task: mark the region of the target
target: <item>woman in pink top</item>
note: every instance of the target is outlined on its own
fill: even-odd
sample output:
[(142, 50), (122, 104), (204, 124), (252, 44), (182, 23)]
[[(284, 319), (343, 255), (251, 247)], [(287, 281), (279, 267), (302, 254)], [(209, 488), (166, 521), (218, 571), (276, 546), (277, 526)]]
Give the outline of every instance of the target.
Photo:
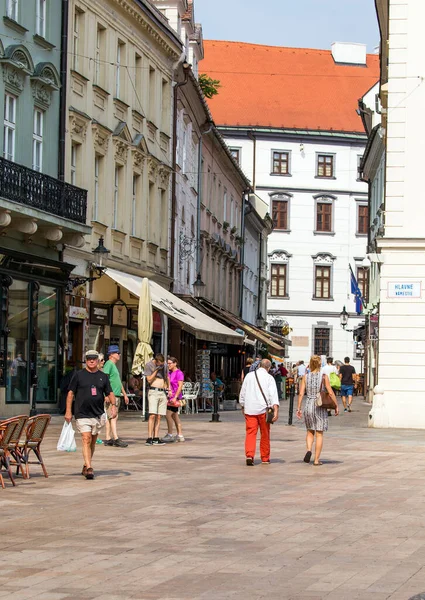
[[(181, 422), (179, 417), (178, 410), (181, 404), (182, 394), (182, 389), (184, 381), (184, 374), (178, 367), (178, 360), (174, 357), (168, 357), (169, 383), (169, 388), (166, 418), (168, 430), (167, 434), (161, 440), (165, 442), (184, 442), (185, 439), (182, 433), (182, 429)], [(173, 434), (173, 424), (175, 425), (177, 433), (176, 437)]]

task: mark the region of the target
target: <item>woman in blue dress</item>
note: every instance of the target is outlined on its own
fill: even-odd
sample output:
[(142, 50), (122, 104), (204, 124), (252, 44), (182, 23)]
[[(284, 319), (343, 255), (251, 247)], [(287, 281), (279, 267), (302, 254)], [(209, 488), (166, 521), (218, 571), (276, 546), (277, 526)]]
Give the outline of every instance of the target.
[[(304, 462), (309, 463), (311, 459), (314, 440), (316, 436), (314, 464), (316, 466), (323, 465), (320, 461), (320, 457), (323, 445), (323, 433), (328, 430), (328, 414), (327, 409), (316, 405), (316, 401), (317, 395), (320, 391), (323, 383), (327, 391), (335, 401), (336, 406), (335, 413), (338, 416), (338, 408), (333, 390), (330, 385), (329, 379), (327, 375), (321, 375), (321, 356), (312, 355), (309, 365), (310, 371), (304, 375), (300, 384), (298, 403), (297, 416), (300, 420), (303, 415), (307, 431), (306, 440), (307, 452), (304, 458)], [(307, 396), (303, 411), (301, 411), (301, 405), (305, 392)]]

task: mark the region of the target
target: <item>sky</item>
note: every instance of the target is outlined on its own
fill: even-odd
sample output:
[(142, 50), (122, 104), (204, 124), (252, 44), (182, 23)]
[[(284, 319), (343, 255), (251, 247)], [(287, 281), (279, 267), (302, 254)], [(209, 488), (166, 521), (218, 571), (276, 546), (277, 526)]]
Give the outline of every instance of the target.
[(379, 43), (379, 31), (376, 17), (374, 0), (194, 0), (195, 16), (196, 22), (202, 23), (204, 39), (227, 40), (282, 46), (330, 49), (333, 41), (366, 43), (371, 54)]

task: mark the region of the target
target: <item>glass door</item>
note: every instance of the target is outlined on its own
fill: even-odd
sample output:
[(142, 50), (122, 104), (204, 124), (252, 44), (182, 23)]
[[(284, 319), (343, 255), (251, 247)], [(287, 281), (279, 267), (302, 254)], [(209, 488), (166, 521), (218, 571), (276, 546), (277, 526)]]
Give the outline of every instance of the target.
[(7, 368), (6, 391), (6, 403), (29, 403), (29, 393), (28, 378), (29, 374), (28, 355), (29, 350), (28, 339), (29, 323), (28, 325), (29, 298), (28, 283), (20, 280), (13, 280), (9, 290), (9, 308), (8, 327), (10, 331), (7, 342)]
[(56, 289), (41, 284), (38, 296), (38, 315), (36, 331), (37, 343), (37, 384), (36, 399), (37, 403), (57, 403), (56, 382), (57, 360), (57, 349), (58, 345), (57, 334), (57, 293)]

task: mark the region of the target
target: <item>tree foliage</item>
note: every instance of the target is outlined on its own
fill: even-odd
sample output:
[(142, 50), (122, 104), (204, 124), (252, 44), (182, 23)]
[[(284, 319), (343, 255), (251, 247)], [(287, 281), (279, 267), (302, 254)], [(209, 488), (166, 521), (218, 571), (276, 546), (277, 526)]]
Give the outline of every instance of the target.
[(198, 80), (201, 88), (205, 96), (210, 99), (214, 96), (218, 94), (218, 90), (221, 86), (220, 81), (212, 78), (205, 74), (200, 74)]

